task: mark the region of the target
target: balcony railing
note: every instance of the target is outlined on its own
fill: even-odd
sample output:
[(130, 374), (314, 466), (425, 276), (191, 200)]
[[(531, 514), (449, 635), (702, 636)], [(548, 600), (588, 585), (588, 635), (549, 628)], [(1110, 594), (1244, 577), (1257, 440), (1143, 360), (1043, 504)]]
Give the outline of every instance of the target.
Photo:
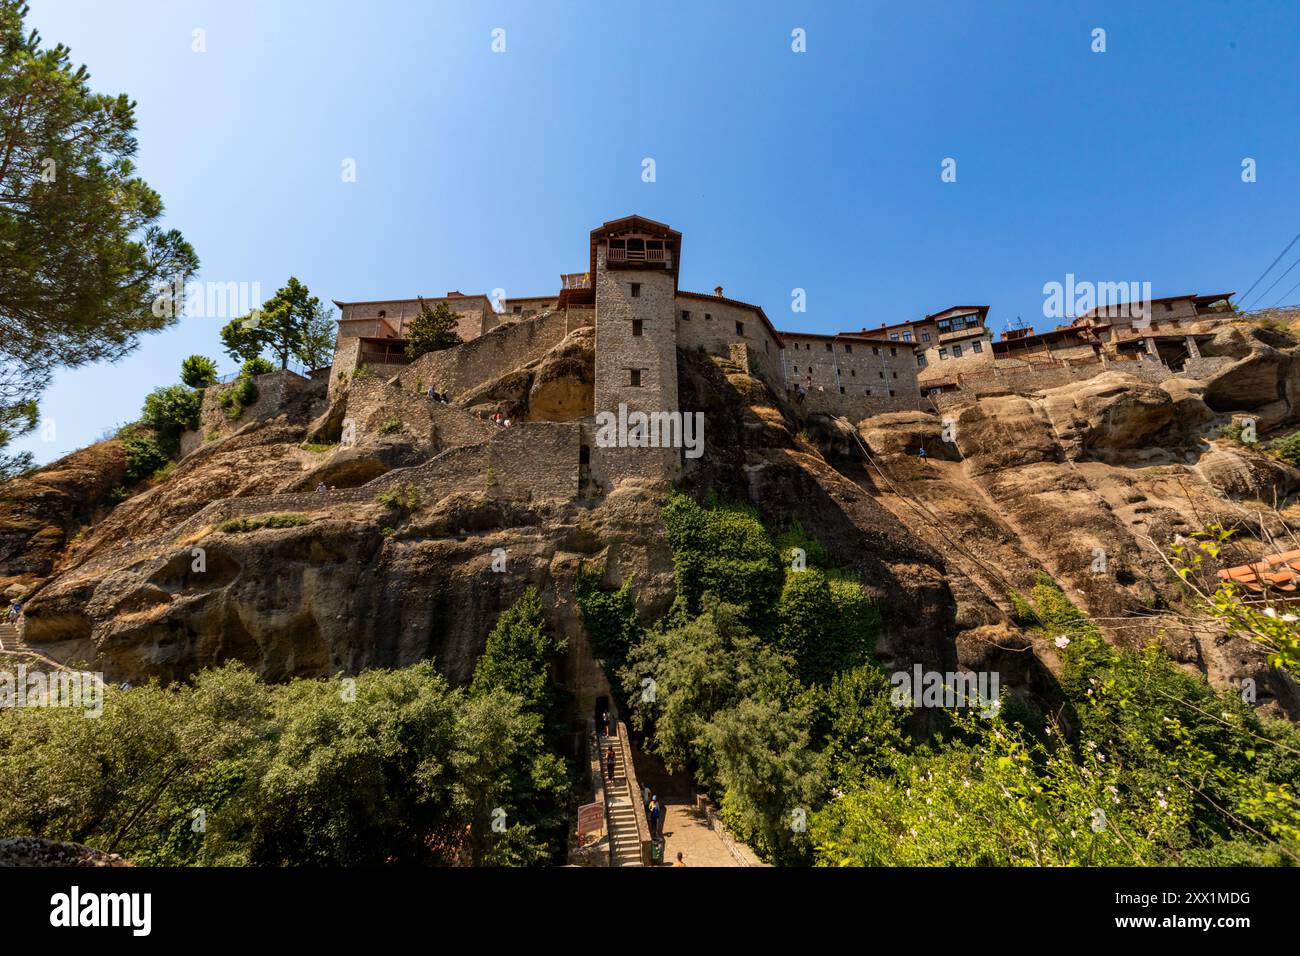
[(667, 250), (659, 249), (633, 249), (609, 247), (607, 259), (610, 262), (637, 262), (666, 264), (670, 263), (670, 256)]

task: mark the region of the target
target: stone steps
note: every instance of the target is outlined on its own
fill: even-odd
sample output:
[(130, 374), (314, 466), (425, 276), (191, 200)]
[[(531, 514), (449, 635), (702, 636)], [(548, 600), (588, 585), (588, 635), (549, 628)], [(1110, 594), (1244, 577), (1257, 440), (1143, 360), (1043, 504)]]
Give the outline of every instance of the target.
[(605, 780), (606, 807), (613, 864), (617, 866), (641, 866), (641, 841), (637, 826), (636, 806), (634, 800), (640, 800), (640, 794), (632, 794), (629, 789), (622, 745), (618, 738), (601, 736), (599, 740), (602, 774), (604, 770), (604, 755), (610, 746), (614, 747), (615, 761), (613, 779)]

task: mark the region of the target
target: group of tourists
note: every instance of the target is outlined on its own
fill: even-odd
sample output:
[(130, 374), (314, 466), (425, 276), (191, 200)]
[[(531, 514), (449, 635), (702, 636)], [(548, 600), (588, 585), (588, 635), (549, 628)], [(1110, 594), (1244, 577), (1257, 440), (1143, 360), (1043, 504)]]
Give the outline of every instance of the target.
[(426, 393), (427, 397), (432, 401), (439, 402), (443, 404), (450, 404), (450, 396), (448, 392), (438, 392), (435, 387), (431, 386)]

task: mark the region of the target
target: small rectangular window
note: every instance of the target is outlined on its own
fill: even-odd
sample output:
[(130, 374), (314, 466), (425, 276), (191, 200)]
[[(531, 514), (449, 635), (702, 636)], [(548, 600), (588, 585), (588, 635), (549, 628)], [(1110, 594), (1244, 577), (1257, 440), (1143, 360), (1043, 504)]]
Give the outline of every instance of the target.
[(962, 355), (962, 348), (960, 344), (955, 344), (952, 348), (952, 355), (955, 359)]
[(839, 390), (840, 394), (845, 394), (845, 387), (840, 385)]
[(879, 347), (872, 347), (872, 354), (875, 355), (879, 355)]
[(704, 313), (704, 317), (706, 321), (711, 321), (713, 316), (709, 313)]
[(736, 334), (742, 336), (744, 335), (744, 324), (740, 321), (735, 322)]
[(899, 334), (895, 332), (896, 333), (890, 333), (889, 336), (890, 340), (895, 341), (899, 341)]
[(927, 342), (927, 343), (931, 341), (931, 337), (929, 331), (923, 331), (921, 334), (921, 338), (922, 342)]
[(890, 352), (890, 354), (896, 356), (897, 354), (897, 348), (893, 347), (891, 347)]
[(946, 347), (941, 347), (938, 353), (941, 360), (946, 360), (948, 356), (947, 349)]
[(630, 386), (635, 387), (640, 387), (642, 383), (641, 380), (641, 369), (630, 369)]
[(972, 348), (974, 352), (978, 353), (982, 353), (982, 342), (978, 341), (972, 342)]
[(912, 342), (913, 338), (912, 332), (909, 330), (904, 332), (902, 336), (902, 340), (906, 342)]
[(632, 322), (632, 335), (635, 337), (641, 337), (643, 334), (643, 320), (635, 319)]
[(896, 392), (892, 389), (889, 390), (889, 395), (890, 397), (894, 397)]
[(851, 369), (850, 372), (851, 377), (856, 377), (856, 370)]
[(640, 297), (641, 287), (641, 283), (631, 283), (631, 297)]
[(684, 321), (690, 321), (691, 314), (689, 310), (681, 310), (681, 319)]
[(833, 351), (833, 347), (832, 343), (827, 342), (829, 343), (825, 343), (825, 345), (826, 351), (830, 352)]
[(895, 370), (892, 374), (893, 378), (897, 380), (898, 376), (896, 371)]
[(522, 314), (522, 306), (516, 304), (513, 308), (513, 314)]
[(852, 350), (852, 346), (845, 343), (844, 350), (846, 354), (851, 354)]

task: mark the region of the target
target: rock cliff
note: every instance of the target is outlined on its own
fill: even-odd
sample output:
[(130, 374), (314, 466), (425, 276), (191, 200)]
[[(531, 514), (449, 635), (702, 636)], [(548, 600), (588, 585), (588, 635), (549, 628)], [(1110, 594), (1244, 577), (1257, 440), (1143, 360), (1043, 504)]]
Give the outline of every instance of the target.
[[(0, 504), (0, 586), (28, 598), (24, 638), (35, 649), (69, 663), (87, 663), (119, 680), (178, 679), (204, 666), (235, 658), (273, 679), (400, 665), (430, 657), (455, 681), (467, 680), (495, 618), (530, 585), (537, 586), (570, 650), (557, 681), (583, 710), (608, 688), (582, 633), (572, 594), (573, 576), (583, 564), (599, 569), (611, 586), (633, 576), (644, 613), (661, 614), (673, 600), (672, 564), (659, 515), (668, 484), (630, 481), (599, 497), (587, 482), (546, 479), (566, 467), (567, 428), (590, 410), (593, 357), (591, 328), (580, 328), (525, 365), (464, 388), (452, 405), (432, 402), (399, 380), (359, 379), (333, 397), (316, 387), (198, 447), (165, 476), (118, 503), (124, 456), (113, 440), (93, 446), (9, 485)], [(1155, 385), (1118, 372), (1032, 394), (960, 399), (927, 411), (883, 414), (859, 423), (805, 415), (740, 366), (693, 351), (679, 352), (680, 406), (706, 412), (705, 454), (687, 462), (680, 484), (691, 493), (750, 501), (774, 529), (797, 522), (872, 594), (883, 612), (878, 657), (888, 667), (997, 669), (1012, 693), (1049, 707), (1057, 659), (1051, 640), (1017, 626), (1011, 595), (1047, 573), (1119, 643), (1159, 638), (1179, 660), (1221, 682), (1255, 676), (1264, 707), (1300, 715), (1297, 688), (1267, 667), (1255, 646), (1187, 625), (1177, 612), (1182, 594), (1159, 553), (1175, 538), (1216, 521), (1239, 528), (1240, 551), (1253, 560), (1284, 521), (1299, 517), (1289, 497), (1300, 484), (1300, 472), (1260, 449), (1219, 434), (1231, 422), (1252, 416), (1262, 433), (1300, 420), (1300, 359), (1291, 336), (1237, 325), (1216, 335), (1217, 362), (1204, 381), (1181, 377)], [(535, 432), (499, 428), (481, 418), (486, 409), (503, 409)]]

